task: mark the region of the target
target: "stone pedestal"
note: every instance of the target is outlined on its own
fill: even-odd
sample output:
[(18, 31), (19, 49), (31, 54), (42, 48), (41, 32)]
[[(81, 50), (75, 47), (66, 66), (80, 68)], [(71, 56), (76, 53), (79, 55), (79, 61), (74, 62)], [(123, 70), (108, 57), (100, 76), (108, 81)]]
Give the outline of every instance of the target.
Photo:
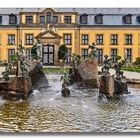
[(73, 83), (75, 82), (80, 84), (87, 88), (98, 88), (99, 86), (98, 71), (98, 66), (96, 60), (96, 59), (91, 60), (89, 59), (86, 60), (79, 65), (75, 70), (74, 75), (72, 75), (71, 79), (73, 80), (70, 80), (74, 82)]
[(113, 97), (114, 91), (114, 76), (106, 75), (101, 75), (100, 82), (99, 93), (101, 93), (105, 95), (107, 97)]
[(114, 81), (115, 85), (114, 88), (115, 86), (114, 91), (114, 95), (120, 95), (129, 93), (128, 90), (127, 82), (126, 81), (122, 81), (119, 79), (114, 78), (116, 79), (114, 79), (115, 83)]
[(101, 93), (105, 95), (107, 96), (105, 97), (113, 97), (115, 95), (121, 95), (129, 93), (128, 90), (127, 82), (125, 81), (121, 81), (121, 79), (115, 78), (114, 78), (113, 74), (112, 76), (108, 75), (101, 75), (100, 82), (99, 94), (100, 93)]
[(28, 95), (32, 92), (33, 88), (32, 90), (32, 85), (30, 77), (24, 77), (21, 76), (12, 78), (8, 81), (1, 81), (0, 84), (0, 95), (1, 95), (6, 99), (14, 99), (12, 98), (21, 99), (27, 99)]

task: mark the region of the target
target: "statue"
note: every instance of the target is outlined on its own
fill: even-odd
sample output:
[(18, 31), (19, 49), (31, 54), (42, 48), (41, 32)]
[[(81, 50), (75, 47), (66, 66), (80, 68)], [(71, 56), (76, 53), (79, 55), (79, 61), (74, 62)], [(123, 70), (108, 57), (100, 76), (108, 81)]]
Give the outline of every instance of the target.
[(72, 63), (74, 70), (78, 65), (78, 63), (79, 65), (81, 61), (80, 60), (80, 56), (75, 54), (72, 54)]
[(21, 72), (22, 76), (26, 76), (25, 77), (28, 75), (28, 71), (26, 67), (27, 66), (31, 66), (27, 63), (26, 58), (24, 47), (23, 49), (22, 46), (20, 46), (18, 52), (18, 56), (20, 67)]
[(88, 49), (91, 49), (90, 56), (92, 59), (97, 57), (97, 48), (95, 46), (97, 45), (94, 43), (91, 44), (93, 45), (89, 45)]
[(47, 25), (47, 30), (50, 30), (50, 24)]
[(34, 59), (37, 60), (37, 55), (38, 57), (37, 52), (37, 44), (34, 44), (32, 48), (31, 49), (31, 56), (33, 61)]
[(121, 61), (116, 63), (113, 67), (115, 69), (116, 73), (116, 77), (119, 78), (124, 78), (123, 73), (123, 71), (121, 71), (121, 67), (126, 63), (127, 59), (123, 59), (125, 60), (121, 60)]
[(65, 97), (69, 97), (70, 95), (70, 91), (68, 87), (70, 84), (70, 79), (66, 74), (66, 72), (64, 72), (64, 76), (61, 77), (61, 80), (63, 80), (62, 83), (62, 89), (61, 93), (62, 91), (62, 96)]
[(66, 66), (68, 62), (71, 55), (69, 49), (64, 57), (65, 57), (65, 58)]
[(9, 73), (11, 69), (11, 65), (10, 64), (6, 64), (5, 63), (6, 67), (4, 72), (2, 72), (3, 78), (6, 82), (7, 81), (9, 80)]
[(40, 40), (38, 40), (37, 45), (37, 55), (38, 59), (42, 60), (42, 43), (41, 45)]
[(110, 74), (109, 71), (110, 67), (110, 63), (109, 62), (113, 59), (108, 59), (108, 55), (105, 55), (104, 58), (105, 58), (104, 61), (104, 66), (102, 68), (102, 73), (106, 74)]

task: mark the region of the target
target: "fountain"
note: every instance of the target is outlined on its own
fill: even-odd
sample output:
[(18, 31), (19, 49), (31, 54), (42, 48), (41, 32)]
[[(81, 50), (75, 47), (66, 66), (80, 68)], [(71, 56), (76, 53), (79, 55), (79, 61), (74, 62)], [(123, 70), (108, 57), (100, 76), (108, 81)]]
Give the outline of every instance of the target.
[(78, 66), (76, 62), (78, 58), (75, 55), (71, 57), (74, 59), (72, 60), (73, 62), (73, 67), (70, 74), (71, 74), (71, 83), (76, 83), (86, 88), (97, 88), (99, 87), (98, 70), (98, 66), (96, 60), (96, 54), (97, 50), (94, 43), (90, 46), (89, 44), (89, 49), (91, 49), (89, 56), (86, 60), (82, 61)]
[(107, 55), (103, 56), (105, 57), (104, 61), (104, 65), (102, 69), (102, 74), (100, 80), (100, 84), (99, 93), (105, 94), (108, 97), (114, 97), (116, 95), (120, 95), (129, 93), (128, 90), (127, 82), (123, 80), (122, 79), (124, 78), (123, 73), (123, 71), (121, 71), (121, 67), (126, 63), (126, 59), (119, 61), (121, 62), (116, 62), (112, 68), (115, 69), (116, 73), (114, 78), (114, 75), (110, 75), (109, 70), (111, 66), (109, 65), (109, 61), (110, 61), (112, 60), (107, 58), (109, 57)]
[[(3, 78), (0, 82), (0, 96), (1, 94), (4, 99), (15, 99), (13, 100), (22, 99), (27, 99), (30, 94), (34, 89), (38, 89), (42, 87), (46, 87), (48, 83), (47, 79), (45, 75), (42, 70), (42, 66), (40, 63), (40, 57), (36, 56), (36, 58), (34, 57), (33, 58), (35, 61), (35, 63), (31, 64), (28, 63), (26, 59), (26, 56), (24, 52), (24, 48), (20, 45), (18, 50), (17, 53), (14, 54), (14, 60), (16, 63), (16, 76), (14, 77), (10, 77), (9, 79), (9, 75), (10, 67), (8, 63), (5, 70), (3, 73)], [(34, 45), (33, 47), (34, 51), (35, 49), (37, 50), (32, 53), (33, 55), (34, 56), (38, 53), (36, 51), (38, 50), (37, 46)]]

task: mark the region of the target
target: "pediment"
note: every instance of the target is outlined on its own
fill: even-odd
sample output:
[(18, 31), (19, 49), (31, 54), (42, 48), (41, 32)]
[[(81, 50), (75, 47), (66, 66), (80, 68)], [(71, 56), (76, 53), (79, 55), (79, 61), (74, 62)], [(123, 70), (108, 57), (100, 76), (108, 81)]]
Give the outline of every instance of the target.
[(40, 39), (44, 38), (47, 39), (58, 39), (63, 38), (55, 32), (50, 30), (47, 31), (43, 32), (42, 32), (35, 37), (35, 38)]

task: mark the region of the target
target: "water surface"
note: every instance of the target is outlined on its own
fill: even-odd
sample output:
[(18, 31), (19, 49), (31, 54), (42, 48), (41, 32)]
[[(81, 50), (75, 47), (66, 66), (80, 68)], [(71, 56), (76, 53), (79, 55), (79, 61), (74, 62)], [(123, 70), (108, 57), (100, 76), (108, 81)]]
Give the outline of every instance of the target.
[(109, 100), (107, 101), (104, 97), (102, 100), (98, 100), (98, 89), (90, 90), (80, 89), (75, 86), (71, 88), (71, 98), (65, 98), (61, 97), (61, 93), (60, 91), (61, 87), (60, 76), (54, 75), (52, 76), (48, 76), (50, 87), (47, 89), (42, 89), (40, 94), (37, 90), (31, 95), (27, 101), (7, 101), (0, 99), (0, 132), (140, 132), (140, 88), (129, 88), (131, 94), (121, 96), (121, 97)]

